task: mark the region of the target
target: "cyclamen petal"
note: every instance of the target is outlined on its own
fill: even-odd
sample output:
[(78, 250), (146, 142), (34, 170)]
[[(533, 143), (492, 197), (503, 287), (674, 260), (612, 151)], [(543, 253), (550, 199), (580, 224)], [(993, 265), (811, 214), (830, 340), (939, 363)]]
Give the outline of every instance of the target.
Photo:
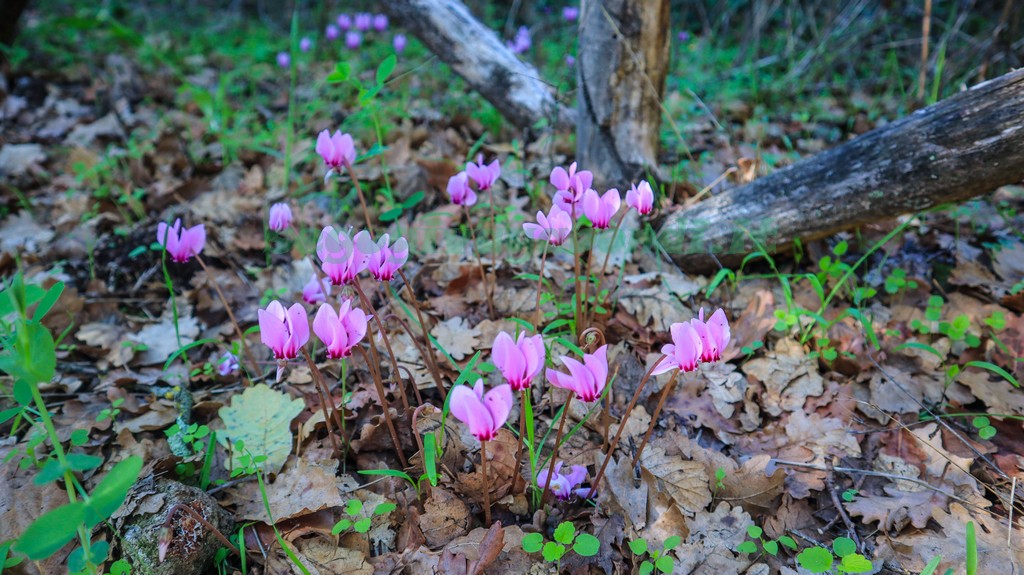
[(637, 210), (640, 215), (648, 215), (653, 209), (653, 192), (650, 184), (646, 181), (641, 181), (639, 185), (634, 184), (626, 195), (626, 202), (627, 206)]
[(379, 281), (390, 281), (408, 259), (408, 241), (404, 238), (400, 238), (389, 247), (389, 234), (385, 233), (378, 241), (369, 256), (368, 267), (372, 275)]
[(453, 204), (469, 207), (473, 205), (477, 202), (477, 197), (475, 193), (469, 185), (469, 178), (467, 172), (463, 171), (450, 178), (447, 187), (447, 192)]
[(528, 236), (536, 240), (547, 240), (552, 246), (560, 246), (571, 233), (572, 221), (570, 215), (554, 204), (546, 217), (543, 212), (537, 211), (537, 223), (528, 222), (523, 224), (523, 229)]
[(509, 383), (513, 391), (520, 391), (530, 386), (533, 380), (542, 370), (546, 353), (542, 335), (536, 335), (527, 338), (525, 333), (521, 333), (515, 342), (507, 332), (500, 332), (493, 343), (492, 350), (492, 359), (495, 365)]
[(565, 355), (560, 358), (564, 366), (569, 370), (569, 374), (550, 369), (546, 371), (548, 379), (553, 386), (570, 390), (576, 393), (578, 399), (587, 402), (593, 402), (601, 396), (607, 383), (608, 368), (607, 363), (607, 344), (599, 348), (592, 354), (586, 354), (582, 363)]
[(336, 131), (332, 136), (328, 130), (323, 130), (318, 134), (315, 152), (322, 157), (326, 166), (333, 170), (338, 170), (347, 165), (352, 165), (355, 160), (355, 151), (353, 138), (349, 134)]
[(664, 373), (676, 367), (684, 372), (695, 371), (702, 356), (703, 346), (700, 335), (691, 323), (687, 322), (673, 324), (670, 329), (673, 343), (663, 347), (662, 352), (666, 357), (651, 374), (655, 375)]
[(621, 205), (621, 200), (620, 195), (617, 189), (613, 188), (606, 191), (605, 195), (599, 195), (594, 189), (588, 189), (584, 194), (582, 203), (584, 212), (595, 228), (603, 230), (608, 228), (612, 219), (619, 209)]
[(356, 234), (355, 238), (351, 238), (344, 232), (336, 232), (332, 226), (326, 226), (322, 232), (317, 244), (317, 254), (322, 263), (321, 267), (333, 285), (343, 285), (351, 282), (361, 272), (366, 269), (369, 263), (369, 254), (361, 250), (359, 246), (372, 245), (368, 232), (364, 230)]
[(477, 184), (477, 188), (481, 191), (485, 191), (492, 187), (500, 175), (501, 172), (499, 160), (495, 160), (489, 165), (483, 165), (483, 157), (482, 153), (478, 158), (476, 163), (468, 162), (465, 171), (469, 178)]
[(258, 321), (260, 329), (261, 339), (274, 353), (278, 360), (297, 358), (298, 350), (309, 340), (309, 324), (305, 309), (299, 303), (293, 304), (287, 311), (279, 301), (273, 300), (265, 310), (258, 310)]
[(499, 429), (504, 425), (511, 410), (513, 400), (511, 387), (506, 384), (497, 386), (484, 394), (483, 380), (478, 380), (472, 388), (465, 385), (458, 386), (452, 389), (449, 402), (451, 414), (469, 427), (471, 433), (481, 441), (488, 441), (495, 438)]
[(361, 309), (351, 307), (351, 301), (345, 299), (337, 313), (328, 303), (321, 305), (313, 322), (313, 329), (317, 336), (326, 346), (328, 358), (335, 359), (351, 356), (352, 350), (365, 336), (369, 317)]
[(293, 218), (290, 208), (287, 203), (276, 203), (271, 207), (269, 217), (269, 225), (270, 229), (276, 232), (282, 232), (290, 226)]
[(187, 262), (191, 257), (200, 253), (204, 246), (206, 237), (204, 225), (200, 224), (183, 230), (180, 219), (176, 219), (173, 225), (169, 226), (163, 222), (159, 222), (157, 230), (157, 242), (165, 248), (172, 261), (179, 263)]

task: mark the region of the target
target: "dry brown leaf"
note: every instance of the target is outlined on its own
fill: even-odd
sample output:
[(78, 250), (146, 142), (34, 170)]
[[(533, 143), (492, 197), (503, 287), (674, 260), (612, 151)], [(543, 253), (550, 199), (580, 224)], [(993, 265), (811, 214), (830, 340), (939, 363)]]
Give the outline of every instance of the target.
[(733, 550), (747, 538), (746, 528), (754, 523), (751, 518), (740, 506), (732, 507), (727, 503), (721, 502), (712, 513), (699, 513), (692, 519), (687, 521), (690, 533), (683, 543), (676, 549), (677, 562), (674, 572), (696, 575), (723, 575), (727, 573), (741, 573), (751, 564), (751, 560), (744, 555), (735, 554)]
[(418, 516), (419, 526), (428, 546), (436, 549), (446, 545), (457, 537), (466, 533), (470, 523), (470, 510), (462, 498), (441, 487), (431, 487), (430, 496), (424, 504), (424, 513)]
[(896, 558), (904, 569), (919, 572), (934, 556), (941, 556), (942, 560), (935, 572), (942, 573), (948, 568), (960, 569), (966, 562), (966, 524), (972, 520), (975, 524), (977, 559), (982, 573), (1018, 573), (1024, 565), (1024, 530), (1015, 527), (1010, 534), (1011, 547), (1007, 547), (1007, 526), (1004, 521), (998, 520), (985, 513), (972, 513), (959, 503), (952, 503), (948, 512), (935, 507), (932, 512), (933, 517), (942, 529), (942, 534), (929, 530), (915, 531), (895, 538), (879, 537), (879, 556)]
[(741, 365), (743, 372), (764, 384), (764, 392), (761, 403), (765, 411), (774, 416), (779, 416), (785, 411), (801, 411), (808, 396), (820, 396), (824, 390), (824, 381), (819, 373), (816, 361), (807, 357), (802, 347), (794, 342), (782, 340), (777, 345), (775, 351), (767, 353), (764, 357), (755, 358)]
[[(266, 485), (266, 494), (276, 521), (280, 521), (314, 512), (329, 507), (342, 507), (345, 502), (338, 488), (338, 483), (336, 475), (338, 464), (336, 460), (319, 461), (316, 465), (303, 459), (293, 459), (272, 482)], [(240, 520), (251, 520), (271, 523), (271, 518), (266, 515), (266, 510), (261, 500), (257, 499), (256, 505), (237, 510), (236, 515)]]
[[(367, 562), (362, 552), (340, 546), (329, 537), (316, 536), (296, 540), (293, 545), (293, 551), (310, 575), (371, 575), (375, 572), (374, 567)], [(277, 548), (268, 557), (267, 572), (285, 575), (290, 574), (299, 575), (303, 572), (292, 561), (284, 550)]]
[(686, 460), (679, 456), (668, 456), (661, 447), (648, 446), (641, 458), (640, 464), (644, 479), (653, 490), (666, 491), (683, 511), (691, 515), (706, 508), (712, 499), (708, 483), (708, 476), (702, 463)]
[(438, 323), (431, 332), (440, 347), (449, 353), (455, 360), (460, 361), (466, 357), (473, 354), (479, 343), (480, 330), (476, 327), (470, 327), (464, 318), (457, 317)]

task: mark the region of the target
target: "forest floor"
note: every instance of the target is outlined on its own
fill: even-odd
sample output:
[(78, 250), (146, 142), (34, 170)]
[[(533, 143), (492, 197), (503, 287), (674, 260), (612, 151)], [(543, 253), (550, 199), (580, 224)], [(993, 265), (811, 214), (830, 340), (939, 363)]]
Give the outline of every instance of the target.
[[(1024, 394), (1019, 386), (1024, 350), (1024, 188), (1010, 185), (971, 202), (880, 222), (781, 254), (766, 245), (740, 267), (702, 277), (675, 266), (657, 242), (657, 224), (703, 190), (716, 194), (860, 134), (910, 111), (902, 95), (840, 88), (793, 103), (744, 100), (747, 79), (708, 70), (736, 58), (697, 35), (677, 38), (669, 87), (663, 172), (675, 180), (656, 187), (655, 212), (645, 217), (623, 207), (617, 234), (583, 225), (560, 247), (548, 249), (522, 232), (552, 202), (551, 169), (571, 164), (575, 135), (547, 130), (516, 131), (412, 38), (394, 60), (396, 28), (365, 33), (357, 50), (324, 38), (320, 28), (231, 12), (204, 19), (184, 10), (178, 23), (158, 7), (125, 15), (75, 7), (28, 13), (0, 109), (0, 301), (0, 410), (0, 564), (15, 573), (595, 573), (1018, 573), (1024, 565), (1024, 531), (1013, 525), (1024, 510), (1013, 496), (1024, 473)], [(281, 371), (260, 338), (257, 313), (275, 299), (317, 313), (301, 296), (319, 264), (313, 247), (324, 226), (364, 228), (368, 219), (375, 233), (407, 238), (410, 258), (394, 281), (357, 278), (373, 309), (368, 336), (352, 358), (327, 359), (317, 338)], [(450, 412), (444, 397), (454, 385), (503, 382), (490, 350), (501, 331), (543, 334), (550, 369), (605, 340), (612, 374), (606, 395), (589, 406), (538, 376), (531, 387), (527, 445), (517, 465), (520, 402), (486, 450)], [(670, 325), (724, 308), (732, 335), (720, 361), (653, 377), (639, 394), (593, 500), (545, 498), (534, 483), (551, 458), (563, 412), (567, 423), (556, 461), (584, 466), (591, 486), (633, 395), (670, 340)], [(567, 23), (558, 12), (539, 18), (529, 51), (566, 102), (574, 96)], [(447, 181), (478, 155), (501, 162), (500, 180), (469, 209), (451, 204)], [(173, 263), (157, 241), (157, 224), (178, 218), (207, 232), (201, 260)], [(324, 128), (353, 134), (358, 161), (328, 181), (314, 142)], [(295, 219), (283, 234), (268, 229), (269, 206), (288, 202)], [(375, 378), (382, 378), (400, 449), (395, 449)], [(235, 553), (193, 517), (197, 512), (225, 533)], [(656, 410), (653, 436), (632, 466)], [(155, 555), (162, 536), (169, 555), (161, 566)], [(356, 295), (335, 287), (327, 302)], [(588, 293), (576, 306), (577, 276)], [(59, 508), (59, 521), (33, 523)], [(221, 365), (232, 352), (241, 368)], [(292, 46), (287, 68), (276, 59)]]

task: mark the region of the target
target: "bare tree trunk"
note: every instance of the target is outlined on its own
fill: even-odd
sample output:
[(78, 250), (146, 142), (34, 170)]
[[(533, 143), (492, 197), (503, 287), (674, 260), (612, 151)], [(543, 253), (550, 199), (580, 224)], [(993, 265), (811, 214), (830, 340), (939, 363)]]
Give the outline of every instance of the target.
[(575, 113), (557, 102), (547, 84), (543, 82), (537, 69), (522, 61), (503, 44), (495, 32), (475, 19), (463, 3), (458, 0), (389, 0), (380, 4), (387, 13), (412, 33), (499, 110), (509, 120), (520, 127), (532, 127), (542, 121), (561, 127), (572, 126)]
[(1024, 70), (1017, 70), (967, 90), (826, 152), (814, 156), (744, 186), (730, 190), (669, 216), (660, 228), (659, 241), (677, 263), (692, 271), (712, 270), (719, 261), (729, 266), (754, 249), (747, 233), (770, 248), (788, 248), (794, 239), (813, 240), (843, 230), (983, 194), (1003, 185), (1024, 181)]
[(579, 24), (578, 91), (577, 160), (582, 167), (593, 172), (598, 187), (622, 187), (643, 177), (648, 170), (656, 169), (661, 120), (661, 101), (668, 69), (670, 48), (669, 0), (583, 0)]

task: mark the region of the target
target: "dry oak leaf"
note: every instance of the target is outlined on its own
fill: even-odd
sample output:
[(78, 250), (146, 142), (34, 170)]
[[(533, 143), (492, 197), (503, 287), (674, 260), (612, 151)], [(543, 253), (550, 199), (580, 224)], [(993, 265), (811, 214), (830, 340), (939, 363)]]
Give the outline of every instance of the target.
[(746, 528), (754, 523), (749, 515), (740, 507), (731, 507), (727, 502), (721, 502), (712, 513), (698, 513), (693, 519), (687, 521), (690, 533), (685, 542), (676, 548), (677, 563), (674, 572), (696, 575), (720, 575), (743, 572), (752, 562), (745, 556), (735, 554), (733, 550), (747, 538)]
[(884, 490), (887, 495), (881, 496), (859, 493), (855, 500), (844, 505), (850, 516), (860, 516), (865, 524), (876, 522), (888, 533), (901, 530), (908, 522), (918, 529), (925, 528), (932, 515), (932, 508), (944, 508), (949, 498), (940, 492), (928, 489), (912, 492), (902, 491), (894, 486), (885, 486)]
[(977, 487), (977, 481), (968, 473), (974, 459), (955, 455), (945, 448), (943, 444), (943, 435), (937, 423), (931, 423), (911, 430), (911, 432), (918, 442), (921, 449), (927, 458), (924, 463), (927, 477), (940, 478), (952, 485)]
[[(361, 552), (337, 545), (331, 537), (316, 536), (309, 538), (300, 538), (294, 542), (293, 549), (300, 562), (310, 575), (372, 575), (375, 571)], [(268, 556), (267, 573), (300, 575), (303, 571), (296, 566), (283, 550), (277, 548)]]
[(480, 330), (475, 327), (469, 327), (465, 319), (460, 317), (456, 317), (437, 324), (431, 332), (440, 347), (451, 355), (453, 359), (460, 361), (472, 354), (479, 343)]
[(640, 462), (642, 472), (646, 472), (643, 476), (653, 490), (666, 491), (681, 510), (691, 516), (711, 504), (712, 498), (708, 483), (708, 476), (702, 463), (684, 459), (680, 456), (667, 456), (664, 449), (650, 445), (644, 452)]
[(743, 372), (763, 383), (764, 389), (761, 403), (765, 411), (776, 417), (787, 411), (799, 411), (803, 409), (804, 403), (809, 396), (820, 396), (824, 391), (824, 381), (819, 373), (816, 360), (808, 358), (802, 347), (791, 342), (787, 345), (781, 340), (774, 351), (746, 362), (742, 366)]
[(432, 548), (438, 548), (444, 546), (456, 538), (466, 533), (470, 523), (470, 510), (462, 498), (456, 496), (449, 491), (440, 487), (433, 487), (430, 491), (430, 497), (424, 504), (424, 513), (418, 516), (417, 520), (427, 545)]
[[(273, 520), (281, 521), (307, 514), (331, 507), (342, 507), (345, 503), (338, 488), (336, 475), (338, 464), (336, 460), (325, 460), (321, 466), (302, 459), (294, 459), (271, 483), (266, 485), (266, 494), (274, 514)], [(254, 505), (250, 506), (244, 505), (236, 511), (236, 517), (240, 520), (256, 520), (270, 524), (272, 520), (267, 515), (262, 500), (257, 497)]]
[(960, 503), (952, 503), (948, 512), (933, 507), (932, 516), (942, 528), (942, 533), (930, 530), (917, 531), (894, 538), (880, 537), (878, 555), (884, 558), (895, 558), (903, 568), (918, 573), (934, 556), (941, 556), (942, 560), (935, 572), (942, 573), (950, 568), (959, 573), (966, 560), (966, 524), (972, 520), (975, 524), (977, 559), (982, 573), (1020, 573), (1024, 562), (1024, 530), (1015, 527), (1010, 534), (1010, 547), (1007, 546), (1007, 526), (1003, 520), (994, 518), (987, 513), (971, 513)]

